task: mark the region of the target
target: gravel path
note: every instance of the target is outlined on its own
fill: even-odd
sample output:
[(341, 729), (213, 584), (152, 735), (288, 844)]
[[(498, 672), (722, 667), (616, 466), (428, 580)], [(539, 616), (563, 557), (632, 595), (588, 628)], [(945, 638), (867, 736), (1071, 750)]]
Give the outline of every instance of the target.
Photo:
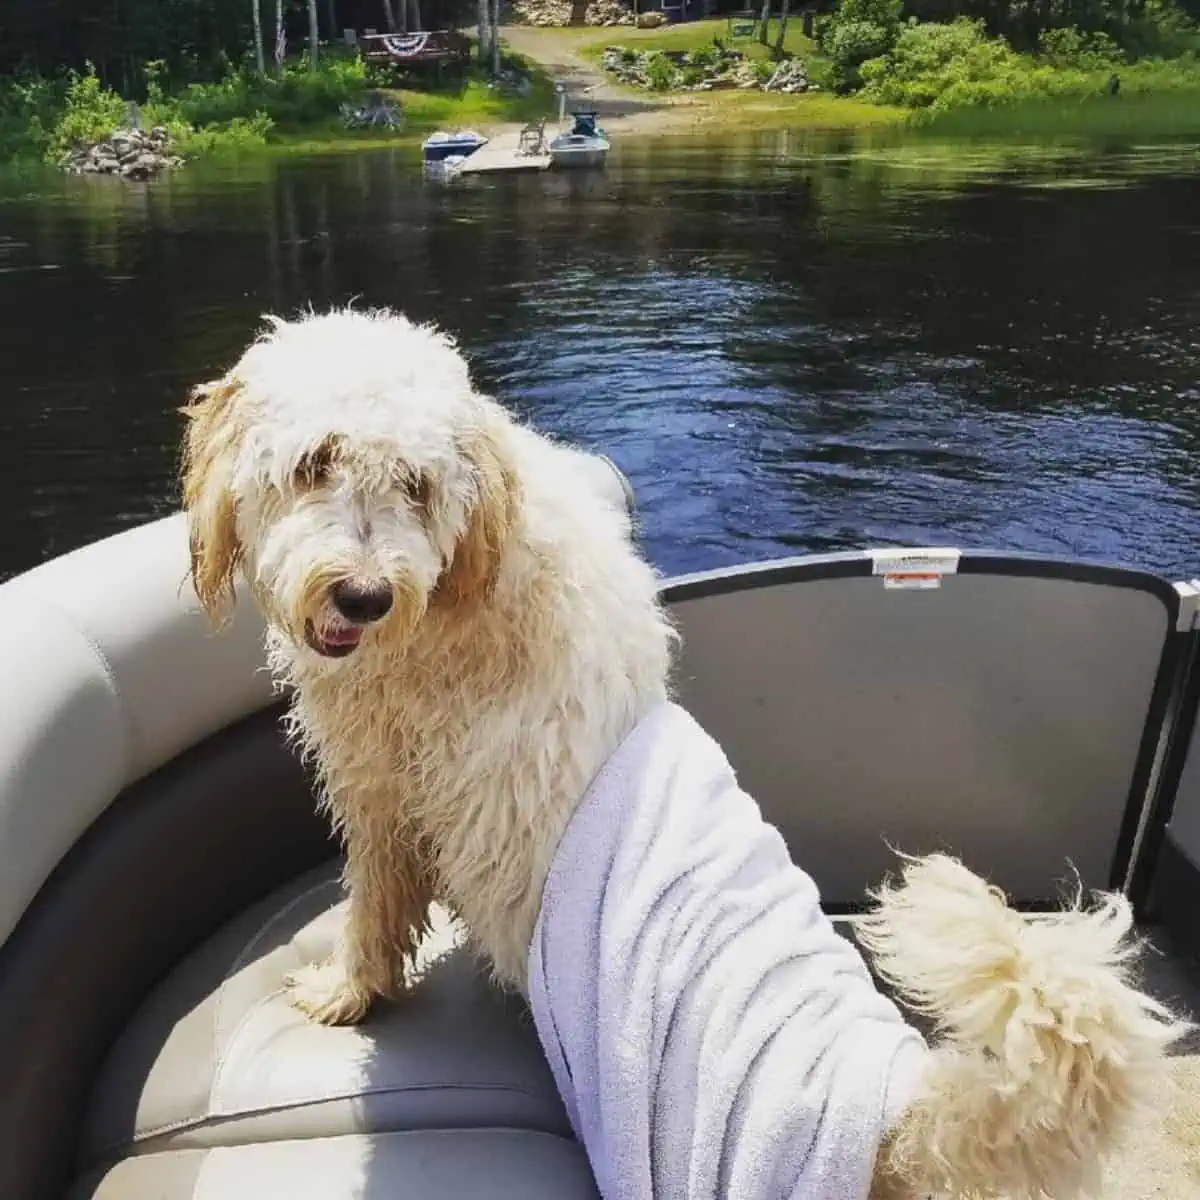
[[(613, 84), (603, 70), (578, 54), (579, 38), (574, 32), (554, 28), (508, 25), (501, 27), (501, 38), (512, 50), (537, 62), (557, 81), (566, 83), (568, 90), (568, 109), (585, 105), (595, 108), (602, 122), (629, 132), (675, 131), (698, 122), (703, 106), (693, 95), (644, 96)], [(597, 40), (619, 42), (622, 30), (618, 28), (596, 29)]]

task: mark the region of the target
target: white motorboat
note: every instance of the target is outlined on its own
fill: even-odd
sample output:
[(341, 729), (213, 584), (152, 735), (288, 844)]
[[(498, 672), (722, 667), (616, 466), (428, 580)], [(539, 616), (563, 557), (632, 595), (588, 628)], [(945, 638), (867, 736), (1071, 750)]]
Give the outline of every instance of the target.
[(553, 167), (597, 167), (603, 165), (611, 144), (596, 122), (597, 113), (588, 111), (573, 113), (574, 123), (571, 129), (557, 135), (550, 141), (548, 149)]

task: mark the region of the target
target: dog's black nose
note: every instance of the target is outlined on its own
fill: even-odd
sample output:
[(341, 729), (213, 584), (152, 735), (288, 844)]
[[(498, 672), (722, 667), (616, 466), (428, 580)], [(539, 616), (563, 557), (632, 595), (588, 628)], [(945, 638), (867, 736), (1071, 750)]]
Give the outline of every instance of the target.
[(331, 600), (342, 617), (354, 623), (364, 624), (380, 620), (389, 612), (393, 602), (393, 591), (387, 582), (368, 582), (342, 579), (331, 587)]

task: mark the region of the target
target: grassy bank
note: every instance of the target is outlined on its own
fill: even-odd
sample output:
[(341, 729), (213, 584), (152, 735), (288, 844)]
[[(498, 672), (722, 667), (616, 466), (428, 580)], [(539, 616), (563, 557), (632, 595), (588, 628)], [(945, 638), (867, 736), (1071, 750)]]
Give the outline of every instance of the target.
[(991, 107), (973, 106), (944, 110), (929, 117), (922, 125), (938, 135), (957, 138), (989, 138), (1037, 139), (1057, 137), (1142, 139), (1196, 136), (1200, 131), (1200, 83), (1193, 89), (1123, 94), (1115, 98), (1105, 95), (1028, 99)]

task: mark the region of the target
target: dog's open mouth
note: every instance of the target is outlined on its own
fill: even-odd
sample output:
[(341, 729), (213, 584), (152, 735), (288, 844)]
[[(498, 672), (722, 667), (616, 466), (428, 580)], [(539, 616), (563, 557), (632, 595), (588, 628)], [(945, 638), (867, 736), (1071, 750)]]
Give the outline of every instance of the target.
[(362, 627), (339, 619), (335, 617), (324, 623), (319, 630), (310, 619), (305, 622), (305, 640), (310, 647), (321, 655), (334, 658), (345, 657), (354, 651), (358, 645), (364, 632)]

